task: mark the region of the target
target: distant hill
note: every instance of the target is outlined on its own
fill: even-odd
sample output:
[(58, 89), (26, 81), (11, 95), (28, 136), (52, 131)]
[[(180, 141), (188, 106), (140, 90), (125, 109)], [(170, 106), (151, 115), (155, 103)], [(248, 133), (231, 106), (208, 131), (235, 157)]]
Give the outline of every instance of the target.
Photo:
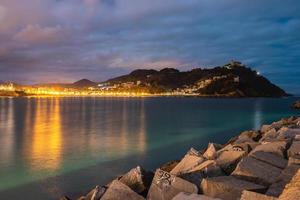
[(116, 85), (120, 88), (124, 85), (124, 89), (129, 90), (131, 89), (153, 93), (164, 92), (184, 91), (187, 93), (195, 93), (201, 96), (220, 96), (243, 97), (280, 97), (289, 95), (286, 92), (255, 71), (236, 61), (233, 61), (221, 67), (217, 67), (210, 69), (205, 69), (197, 68), (190, 71), (180, 72), (179, 70), (171, 68), (166, 68), (159, 71), (151, 69), (149, 70), (141, 69), (135, 70), (129, 74), (104, 81), (102, 84), (109, 85)]
[(82, 79), (78, 81), (73, 83), (72, 86), (77, 87), (84, 87), (82, 88), (87, 87), (96, 87), (98, 84), (95, 82), (91, 81), (87, 79)]

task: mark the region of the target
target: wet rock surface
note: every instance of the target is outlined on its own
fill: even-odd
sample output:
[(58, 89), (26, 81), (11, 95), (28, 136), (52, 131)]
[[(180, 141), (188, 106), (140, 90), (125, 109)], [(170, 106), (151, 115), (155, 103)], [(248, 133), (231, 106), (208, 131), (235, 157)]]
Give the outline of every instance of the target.
[[(106, 186), (97, 186), (87, 194), (79, 198), (81, 200), (127, 200), (140, 200), (144, 199), (157, 200), (248, 200), (293, 200), (300, 199), (300, 117), (289, 117), (267, 125), (262, 125), (261, 129), (257, 131), (245, 131), (230, 140), (224, 145), (213, 143), (209, 143), (206, 149), (199, 151), (192, 147), (180, 161), (172, 161), (158, 167), (155, 173), (145, 170), (139, 166), (117, 178)], [(67, 196), (60, 198), (63, 200), (71, 200)]]

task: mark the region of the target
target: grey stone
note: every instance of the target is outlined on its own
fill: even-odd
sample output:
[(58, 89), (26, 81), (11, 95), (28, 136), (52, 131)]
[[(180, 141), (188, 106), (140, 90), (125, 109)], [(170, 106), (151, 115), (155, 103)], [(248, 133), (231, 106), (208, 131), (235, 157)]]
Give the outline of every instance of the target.
[(213, 143), (209, 143), (208, 147), (203, 155), (204, 158), (209, 159), (215, 159), (217, 156), (217, 151), (222, 148), (222, 145)]
[(288, 157), (299, 156), (300, 154), (300, 141), (293, 141), (293, 142), (289, 149), (288, 150)]
[(250, 191), (244, 190), (242, 193), (242, 195), (240, 200), (277, 200), (277, 198), (275, 197), (269, 196), (262, 194)]
[(281, 156), (284, 157), (284, 153), (286, 149), (287, 143), (287, 141), (278, 141), (274, 142), (270, 142), (259, 145), (253, 149), (251, 153), (258, 151), (266, 152), (276, 154)]
[(127, 199), (134, 200), (144, 200), (144, 198), (136, 193), (127, 186), (121, 182), (117, 180), (114, 180), (110, 185), (106, 192), (105, 193), (102, 197), (101, 200), (123, 200)]
[(298, 171), (295, 176), (294, 176), (289, 184), (288, 183), (280, 196), (279, 195), (279, 200), (294, 200), (299, 199), (300, 195), (300, 170), (298, 170)]
[(183, 174), (200, 164), (205, 160), (201, 154), (197, 151), (192, 148), (184, 157), (171, 171), (170, 173), (174, 175), (178, 175)]
[(232, 175), (243, 179), (264, 185), (269, 185), (275, 182), (277, 176), (281, 173), (281, 169), (278, 168), (264, 162), (258, 160), (250, 156), (243, 158), (232, 173)]
[(279, 139), (296, 139), (294, 138), (298, 135), (300, 135), (300, 128), (293, 129), (289, 128), (284, 129), (282, 128), (283, 130), (278, 131), (279, 133), (278, 137), (276, 138)]
[(172, 200), (222, 200), (220, 199), (212, 198), (204, 195), (194, 194), (186, 193), (182, 192), (180, 193), (173, 198)]
[(174, 197), (181, 192), (194, 193), (198, 193), (198, 189), (197, 186), (181, 178), (175, 176), (171, 174), (158, 169), (156, 172), (149, 190), (147, 197), (148, 200), (170, 200)]
[(102, 197), (106, 190), (106, 187), (103, 187), (97, 186), (86, 195), (85, 200), (98, 200)]
[(229, 151), (224, 151), (220, 152), (217, 159), (216, 160), (217, 164), (227, 173), (230, 174), (235, 168), (237, 164), (247, 153), (244, 151), (239, 151), (231, 150)]
[(147, 172), (139, 166), (136, 166), (138, 167), (132, 169), (127, 173), (121, 177), (120, 177), (119, 181), (131, 188), (131, 189), (137, 193), (141, 194), (149, 189), (150, 186), (152, 181), (153, 176), (152, 173), (148, 172)]
[(180, 175), (180, 177), (198, 186), (201, 182), (203, 178), (219, 176), (225, 175), (221, 169), (214, 160), (206, 160), (208, 161), (204, 161), (203, 163), (184, 174)]
[(297, 172), (300, 168), (300, 166), (298, 165), (291, 165), (287, 167), (286, 167), (276, 179), (276, 181), (271, 185), (266, 193), (266, 194), (271, 196), (278, 197), (282, 192), (287, 183), (289, 183), (292, 178)]
[(249, 155), (256, 159), (262, 161), (279, 168), (283, 169), (287, 166), (288, 162), (287, 160), (280, 156), (276, 154), (265, 152), (259, 151), (257, 151), (252, 153)]
[(241, 180), (231, 176), (222, 176), (220, 177), (215, 177), (211, 178), (203, 179), (201, 183), (201, 188), (203, 192), (204, 195), (215, 198), (220, 198), (224, 200), (232, 200), (239, 199), (241, 196), (243, 190), (247, 190), (259, 192), (264, 192), (266, 189), (266, 187), (261, 185), (255, 184), (247, 181)]

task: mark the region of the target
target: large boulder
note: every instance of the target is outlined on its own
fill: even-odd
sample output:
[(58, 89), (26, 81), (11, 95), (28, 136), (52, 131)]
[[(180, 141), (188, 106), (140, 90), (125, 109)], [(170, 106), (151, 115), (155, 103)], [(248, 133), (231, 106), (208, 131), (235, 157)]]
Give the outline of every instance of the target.
[(219, 176), (225, 175), (221, 169), (214, 160), (208, 160), (206, 161), (205, 161), (196, 167), (184, 174), (181, 174), (180, 177), (198, 186), (201, 182), (203, 178)]
[(271, 153), (276, 154), (280, 156), (284, 157), (285, 152), (287, 144), (287, 141), (276, 141), (274, 142), (270, 142), (264, 143), (255, 147), (252, 151), (251, 153), (253, 153), (259, 151)]
[(170, 173), (174, 175), (178, 175), (183, 174), (187, 172), (198, 165), (202, 163), (205, 159), (198, 151), (192, 148), (184, 157), (171, 171)]
[(289, 183), (292, 178), (297, 172), (300, 168), (300, 165), (291, 165), (287, 167), (281, 172), (281, 173), (277, 178), (276, 176), (276, 181), (269, 187), (266, 193), (266, 194), (270, 196), (279, 197), (279, 196), (282, 192), (287, 183)]
[(194, 194), (186, 193), (182, 192), (180, 193), (173, 198), (172, 200), (222, 200), (218, 198), (212, 198), (204, 195)]
[(264, 162), (276, 167), (283, 169), (287, 166), (288, 162), (287, 160), (280, 156), (276, 154), (260, 151), (256, 151), (252, 153), (250, 153), (250, 156), (256, 159)]
[(146, 194), (150, 186), (152, 181), (153, 175), (151, 172), (147, 172), (139, 166), (136, 166), (138, 167), (132, 169), (127, 173), (121, 177), (120, 176), (119, 181), (131, 188), (131, 189), (137, 193), (142, 194)]
[(283, 128), (279, 130), (278, 133), (279, 133), (277, 139), (283, 140), (284, 139), (294, 139), (300, 135), (300, 128)]
[(250, 191), (244, 190), (243, 192), (240, 200), (279, 200), (275, 197), (269, 196), (262, 194)]
[(299, 156), (300, 154), (300, 141), (293, 141), (293, 142), (289, 149), (288, 150), (288, 157)]
[(167, 172), (171, 172), (176, 166), (180, 161), (178, 160), (172, 160), (174, 161), (170, 161), (164, 164), (159, 167), (160, 169)]
[(264, 192), (266, 189), (266, 187), (261, 185), (256, 184), (246, 181), (238, 179), (232, 176), (221, 176), (219, 177), (215, 177), (211, 178), (203, 179), (201, 183), (201, 188), (203, 192), (204, 195), (215, 198), (220, 198), (224, 200), (235, 200), (240, 198), (243, 190), (247, 190), (259, 192)]
[(275, 182), (277, 176), (281, 173), (281, 169), (278, 168), (264, 162), (256, 159), (250, 156), (243, 158), (232, 173), (231, 175), (250, 181), (264, 185), (269, 185)]
[(299, 199), (300, 195), (300, 170), (298, 170), (298, 171), (295, 176), (294, 176), (289, 184), (288, 183), (280, 196), (279, 195), (279, 200), (294, 200)]
[(275, 128), (273, 128), (265, 132), (260, 140), (260, 142), (267, 141), (271, 141), (276, 140), (276, 139), (278, 136), (278, 134)]
[(144, 198), (129, 188), (128, 186), (117, 180), (116, 180), (112, 182), (107, 190), (102, 197), (101, 200), (122, 200), (126, 199), (135, 200), (144, 200)]
[(107, 187), (103, 186), (104, 187), (97, 186), (93, 189), (85, 196), (80, 197), (78, 200), (100, 200), (102, 196), (103, 196), (106, 191)]
[(234, 144), (237, 144), (249, 142), (251, 143), (252, 142), (258, 141), (260, 139), (261, 135), (259, 132), (255, 131), (246, 131), (242, 132), (238, 137), (237, 140), (234, 141)]
[(217, 151), (222, 148), (222, 145), (213, 143), (209, 143), (208, 147), (204, 153), (203, 156), (204, 158), (213, 160), (214, 159), (217, 157)]
[(227, 173), (230, 174), (235, 168), (238, 162), (245, 156), (246, 156), (247, 152), (246, 152), (241, 149), (235, 148), (237, 149), (231, 148), (233, 149), (227, 148), (230, 150), (226, 150), (219, 152), (219, 154), (216, 160), (217, 164)]
[(194, 193), (198, 193), (198, 189), (197, 186), (187, 181), (182, 179), (162, 170), (158, 169), (156, 172), (149, 190), (147, 197), (148, 200), (170, 200), (174, 197), (181, 192)]

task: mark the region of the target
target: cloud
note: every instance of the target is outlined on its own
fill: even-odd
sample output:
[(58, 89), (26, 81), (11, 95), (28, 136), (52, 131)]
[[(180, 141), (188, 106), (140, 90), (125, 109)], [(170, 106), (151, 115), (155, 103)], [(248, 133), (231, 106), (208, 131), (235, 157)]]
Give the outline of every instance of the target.
[(0, 57), (0, 80), (9, 77), (21, 82), (39, 81), (32, 74), (42, 77), (41, 81), (47, 81), (47, 73), (51, 81), (54, 73), (62, 77), (57, 80), (86, 77), (95, 80), (101, 80), (126, 73), (135, 68), (152, 68), (175, 67), (186, 69), (201, 66), (214, 66), (223, 64), (232, 59), (237, 59), (260, 71), (272, 81), (290, 91), (295, 91), (300, 82), (297, 78), (300, 74), (299, 62), (300, 48), (300, 2), (296, 0), (287, 0), (283, 2), (279, 0), (254, 0), (250, 2), (238, 0), (221, 0), (217, 1), (207, 0), (113, 0), (32, 0), (22, 1), (0, 0), (0, 40), (1, 44)]
[(28, 25), (14, 36), (14, 40), (15, 39), (22, 42), (29, 43), (51, 43), (58, 42), (64, 39), (67, 34), (67, 31), (62, 28), (62, 27), (58, 25), (54, 27), (41, 27), (38, 25)]

